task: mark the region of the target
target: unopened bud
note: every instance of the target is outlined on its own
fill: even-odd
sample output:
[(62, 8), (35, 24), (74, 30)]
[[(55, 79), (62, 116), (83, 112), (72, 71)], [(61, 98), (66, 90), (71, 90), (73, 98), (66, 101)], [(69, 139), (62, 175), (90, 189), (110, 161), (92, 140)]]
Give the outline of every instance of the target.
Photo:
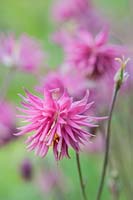
[(114, 80), (116, 84), (117, 89), (119, 90), (121, 86), (123, 83), (124, 82), (126, 81), (129, 76), (127, 72), (125, 72), (125, 67), (126, 69), (127, 63), (128, 63), (130, 59), (129, 58), (125, 59), (124, 57), (120, 58), (116, 58), (115, 60), (119, 62), (120, 64), (120, 68), (117, 72), (114, 78)]

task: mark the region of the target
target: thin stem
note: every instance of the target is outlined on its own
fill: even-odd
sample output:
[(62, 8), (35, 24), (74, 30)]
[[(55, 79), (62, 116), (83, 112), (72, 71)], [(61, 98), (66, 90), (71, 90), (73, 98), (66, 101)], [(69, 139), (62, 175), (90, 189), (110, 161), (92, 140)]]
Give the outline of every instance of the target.
[(109, 158), (109, 152), (110, 142), (111, 130), (111, 126), (112, 116), (116, 100), (117, 94), (119, 90), (119, 88), (116, 84), (115, 89), (113, 95), (111, 104), (109, 112), (108, 124), (107, 127), (106, 142), (105, 154), (104, 158), (103, 167), (102, 171), (101, 178), (99, 186), (97, 195), (96, 200), (100, 200), (102, 193), (103, 188), (106, 174), (107, 167)]
[(6, 77), (4, 77), (4, 80), (1, 87), (0, 88), (0, 101), (3, 101), (4, 100), (7, 93), (9, 87), (12, 79), (13, 78), (14, 70), (15, 72), (14, 68), (11, 68), (6, 75)]
[(80, 185), (83, 197), (84, 200), (87, 200), (86, 193), (85, 194), (85, 189), (84, 185), (83, 180), (81, 169), (80, 162), (79, 154), (77, 152), (76, 154), (76, 158), (78, 173), (79, 175)]

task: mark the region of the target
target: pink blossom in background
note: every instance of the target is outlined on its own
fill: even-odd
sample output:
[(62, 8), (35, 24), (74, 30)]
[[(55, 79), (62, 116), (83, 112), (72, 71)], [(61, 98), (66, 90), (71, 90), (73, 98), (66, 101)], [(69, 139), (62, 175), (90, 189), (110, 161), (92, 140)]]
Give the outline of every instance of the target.
[[(91, 0), (66, 0), (68, 1), (56, 0), (52, 10), (53, 18), (53, 20), (59, 23), (68, 22), (74, 22), (74, 25), (79, 29), (85, 29), (91, 32), (92, 33), (96, 33), (103, 27), (107, 25), (107, 23), (106, 21), (102, 19), (101, 15), (95, 7), (94, 8)], [(65, 26), (65, 23), (64, 24)]]
[(69, 0), (65, 1), (59, 0), (57, 1), (56, 1), (52, 11), (53, 15), (53, 19), (59, 22), (61, 22), (69, 20), (73, 18), (77, 18), (78, 17), (79, 19), (79, 16), (84, 15), (82, 14), (88, 12), (89, 8), (90, 10), (91, 5), (90, 1), (86, 0)]
[(44, 56), (44, 54), (39, 43), (34, 39), (25, 34), (21, 35), (17, 40), (13, 34), (10, 34), (6, 36), (1, 34), (0, 39), (0, 62), (6, 66), (11, 67), (15, 67), (19, 70), (29, 72), (36, 72), (41, 64), (42, 64)]
[[(52, 71), (54, 72), (50, 72), (45, 76), (43, 76), (45, 77), (41, 79), (40, 84), (40, 85), (36, 87), (37, 91), (42, 93), (43, 94), (45, 88), (49, 90), (53, 90), (57, 88), (59, 89), (58, 92), (58, 96), (61, 96), (64, 92), (64, 86), (63, 79), (60, 73), (61, 72), (56, 71), (58, 72)], [(56, 92), (57, 94), (57, 91)]]
[(64, 157), (69, 157), (68, 149), (71, 147), (77, 152), (80, 150), (80, 144), (85, 142), (92, 134), (85, 130), (89, 127), (96, 127), (95, 123), (98, 119), (104, 119), (90, 116), (89, 114), (90, 108), (91, 110), (92, 103), (88, 103), (88, 91), (85, 97), (81, 100), (76, 102), (68, 95), (66, 91), (64, 93), (60, 98), (56, 98), (54, 91), (45, 90), (44, 94), (44, 98), (37, 97), (26, 91), (27, 97), (23, 97), (24, 101), (22, 104), (24, 108), (18, 108), (23, 114), (18, 115), (18, 117), (23, 118), (29, 124), (19, 128), (20, 132), (16, 135), (24, 135), (28, 133), (33, 132), (32, 136), (29, 136), (26, 142), (28, 151), (34, 150), (37, 155), (44, 157), (47, 153), (50, 147), (54, 148), (53, 149), (54, 155), (56, 160), (60, 160)]
[(6, 102), (0, 102), (0, 146), (2, 146), (16, 137), (13, 136), (13, 132), (14, 134), (16, 130), (15, 129), (16, 126), (15, 113), (11, 105)]
[[(52, 169), (50, 166), (47, 170), (46, 166), (45, 169), (41, 171), (37, 178), (37, 186), (39, 186), (39, 190), (40, 188), (43, 194), (44, 192), (44, 195), (48, 194), (52, 194), (50, 193), (57, 190), (58, 194), (60, 190), (60, 194), (60, 195), (64, 195), (62, 194), (61, 193), (62, 193), (66, 191), (67, 189), (67, 184), (66, 177), (64, 177), (64, 175), (61, 170), (57, 169), (57, 167), (56, 166), (52, 166)], [(64, 187), (65, 184), (65, 189)]]
[[(53, 90), (57, 88), (61, 89), (59, 91), (59, 96), (63, 94), (64, 90), (64, 88), (67, 88), (68, 92), (73, 98), (77, 100), (82, 98), (85, 95), (86, 91), (89, 87), (89, 81), (82, 76), (74, 69), (72, 70), (68, 70), (64, 72), (60, 70), (60, 71), (53, 72), (49, 72), (46, 76), (44, 76), (40, 82), (40, 85), (36, 87), (39, 92), (43, 93), (45, 87), (46, 88), (49, 90)], [(64, 65), (63, 68), (65, 68)]]
[(116, 45), (108, 44), (107, 39), (108, 41), (108, 31), (105, 30), (101, 32), (94, 38), (93, 37), (90, 32), (88, 32), (84, 30), (77, 32), (77, 37), (73, 38), (73, 42), (72, 42), (66, 46), (65, 50), (66, 54), (66, 59), (70, 66), (73, 66), (88, 78), (93, 80), (101, 78), (106, 75), (110, 78), (110, 75), (114, 74), (117, 68), (117, 64), (115, 60), (116, 57), (120, 57), (120, 56), (124, 50), (118, 45)]
[(107, 20), (103, 19), (101, 14), (95, 9), (92, 8), (88, 10), (89, 11), (85, 13), (81, 13), (83, 14), (77, 18), (77, 23), (76, 23), (79, 30), (86, 29), (84, 30), (90, 31), (90, 32), (95, 34), (101, 30), (101, 27), (105, 27), (107, 26), (108, 28), (109, 24), (105, 21)]
[(69, 32), (65, 30), (65, 27), (64, 29), (60, 29), (59, 31), (54, 32), (52, 36), (52, 40), (55, 44), (59, 45), (59, 46), (64, 48), (68, 43), (71, 43), (69, 42), (73, 39), (72, 38)]
[[(69, 94), (76, 100), (78, 100), (84, 97), (85, 94), (87, 89), (89, 90), (89, 86), (90, 88), (91, 86), (90, 82), (86, 79), (85, 78), (84, 76), (73, 68), (71, 66), (71, 70), (69, 66), (68, 67), (66, 66), (62, 66), (62, 68), (65, 68), (60, 70), (62, 70), (62, 74), (64, 85), (68, 90)], [(65, 69), (67, 67), (66, 71)], [(90, 95), (89, 98), (90, 100)]]

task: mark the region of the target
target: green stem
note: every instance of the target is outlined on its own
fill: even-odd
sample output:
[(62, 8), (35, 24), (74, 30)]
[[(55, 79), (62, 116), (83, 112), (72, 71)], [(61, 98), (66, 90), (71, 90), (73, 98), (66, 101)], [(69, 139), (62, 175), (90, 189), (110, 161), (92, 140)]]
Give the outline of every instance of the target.
[(85, 189), (84, 185), (83, 180), (81, 169), (80, 162), (79, 154), (77, 152), (76, 154), (76, 158), (78, 173), (79, 175), (80, 185), (83, 197), (84, 200), (87, 200), (87, 195), (86, 197)]
[(105, 154), (104, 158), (103, 167), (102, 171), (101, 178), (99, 186), (97, 195), (96, 200), (100, 200), (102, 193), (105, 179), (107, 167), (109, 158), (109, 152), (110, 142), (111, 130), (111, 126), (112, 116), (116, 100), (117, 94), (119, 90), (120, 89), (118, 85), (116, 85), (115, 88), (113, 95), (111, 104), (109, 112), (109, 115), (107, 128), (106, 141)]

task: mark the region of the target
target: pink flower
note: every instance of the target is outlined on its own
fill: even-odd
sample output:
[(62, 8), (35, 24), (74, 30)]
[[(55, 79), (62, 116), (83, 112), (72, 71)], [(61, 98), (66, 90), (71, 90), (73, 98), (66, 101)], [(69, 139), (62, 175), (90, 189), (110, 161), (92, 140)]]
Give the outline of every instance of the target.
[(11, 105), (6, 102), (0, 102), (0, 146), (2, 146), (10, 141), (14, 138), (15, 138), (13, 134), (13, 133), (15, 130), (15, 114), (13, 109)]
[(72, 98), (68, 96), (67, 91), (59, 98), (55, 98), (55, 91), (51, 91), (45, 90), (44, 94), (45, 98), (43, 99), (32, 94), (26, 91), (27, 97), (23, 97), (25, 102), (21, 102), (24, 107), (18, 109), (26, 115), (18, 115), (18, 117), (23, 118), (29, 124), (18, 129), (22, 130), (16, 135), (24, 135), (30, 132), (34, 132), (32, 136), (29, 136), (26, 142), (28, 151), (34, 150), (37, 155), (44, 157), (47, 153), (50, 147), (54, 147), (53, 148), (54, 155), (56, 160), (60, 160), (64, 157), (70, 157), (68, 151), (68, 147), (72, 147), (77, 153), (80, 149), (79, 145), (87, 140), (89, 135), (90, 138), (91, 134), (85, 130), (89, 127), (95, 127), (95, 121), (100, 118), (89, 116), (89, 111), (93, 103), (88, 103), (88, 92), (82, 100), (74, 102)]
[(52, 40), (53, 42), (61, 47), (63, 47), (67, 45), (67, 43), (69, 43), (70, 42), (72, 38), (69, 32), (65, 30), (65, 28), (61, 29), (53, 33), (52, 38)]
[(61, 22), (64, 21), (69, 20), (73, 18), (77, 18), (78, 17), (84, 13), (88, 12), (88, 11), (90, 7), (90, 2), (87, 1), (89, 0), (68, 0), (66, 1), (58, 0), (54, 6), (53, 9), (52, 13), (54, 13), (54, 17), (53, 15), (54, 20)]
[[(73, 24), (79, 27), (77, 28), (84, 28), (88, 30), (91, 30), (91, 32), (95, 33), (98, 31), (107, 24), (105, 21), (106, 20), (101, 19), (101, 16), (95, 8), (93, 8), (93, 5), (91, 0), (69, 0), (65, 1), (59, 0), (54, 2), (56, 3), (55, 4), (52, 11), (53, 15), (53, 20), (60, 23), (70, 21), (68, 20), (73, 20), (71, 21), (75, 23)], [(58, 41), (59, 43), (60, 39), (57, 35), (57, 33), (55, 39), (59, 40)], [(58, 34), (60, 35), (60, 33)], [(61, 41), (62, 39), (61, 37)], [(62, 34), (61, 36), (62, 37)]]
[(17, 40), (14, 36), (14, 35), (9, 34), (7, 37), (3, 35), (1, 35), (0, 40), (0, 62), (9, 67), (17, 67), (17, 69), (28, 72), (35, 72), (41, 64), (43, 60), (43, 54), (42, 50), (40, 46), (36, 40), (24, 34)]
[[(41, 79), (40, 84), (40, 85), (36, 87), (37, 91), (41, 92), (43, 94), (45, 87), (48, 90), (53, 90), (57, 88), (59, 89), (58, 92), (58, 96), (61, 96), (64, 92), (64, 86), (63, 79), (60, 73), (61, 72), (49, 72), (45, 77)], [(57, 90), (56, 93), (57, 95)]]
[[(54, 72), (54, 71), (49, 73), (40, 81), (40, 85), (36, 87), (37, 91), (43, 93), (45, 87), (46, 88), (49, 90), (53, 90), (57, 88), (59, 88), (58, 96), (59, 94), (59, 96), (63, 94), (64, 92), (64, 88), (67, 88), (68, 93), (75, 99), (77, 100), (82, 99), (86, 92), (86, 89), (88, 89), (88, 84), (89, 86), (88, 80), (84, 78), (81, 74), (74, 69), (73, 70), (61, 71), (62, 70), (58, 71)], [(65, 66), (62, 67), (65, 68)]]
[(108, 36), (108, 32), (106, 30), (101, 32), (94, 38), (92, 37), (91, 33), (88, 32), (84, 30), (78, 32), (77, 37), (73, 38), (73, 42), (69, 43), (66, 47), (65, 50), (67, 55), (66, 60), (71, 64), (69, 65), (73, 66), (82, 73), (90, 79), (94, 80), (99, 78), (103, 78), (104, 75), (110, 76), (110, 74), (114, 73), (116, 69), (117, 65), (115, 59), (115, 58), (120, 56), (122, 52), (122, 47), (121, 47), (117, 45), (112, 45), (107, 43)]

